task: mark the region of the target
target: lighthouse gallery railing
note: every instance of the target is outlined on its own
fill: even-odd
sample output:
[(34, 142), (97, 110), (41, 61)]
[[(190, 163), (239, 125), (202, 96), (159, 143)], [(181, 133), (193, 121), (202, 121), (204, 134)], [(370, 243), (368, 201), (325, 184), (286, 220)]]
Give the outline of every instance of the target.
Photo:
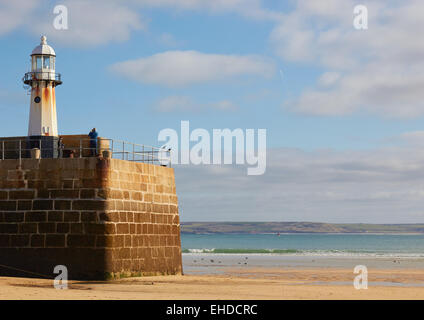
[(41, 80), (53, 81), (58, 84), (62, 84), (61, 74), (59, 73), (54, 72), (36, 71), (26, 72), (22, 80), (25, 84), (30, 85), (32, 81)]

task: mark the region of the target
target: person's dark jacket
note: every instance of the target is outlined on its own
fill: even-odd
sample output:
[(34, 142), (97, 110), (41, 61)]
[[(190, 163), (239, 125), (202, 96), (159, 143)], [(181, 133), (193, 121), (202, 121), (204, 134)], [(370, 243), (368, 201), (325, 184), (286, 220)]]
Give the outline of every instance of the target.
[(97, 131), (90, 131), (89, 135), (91, 139), (92, 140), (96, 141), (98, 136), (98, 135)]

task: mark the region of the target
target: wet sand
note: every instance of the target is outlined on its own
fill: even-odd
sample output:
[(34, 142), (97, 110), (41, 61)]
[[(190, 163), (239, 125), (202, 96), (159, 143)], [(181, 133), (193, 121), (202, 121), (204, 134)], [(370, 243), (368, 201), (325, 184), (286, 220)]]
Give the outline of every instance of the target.
[[(185, 276), (167, 276), (131, 278), (108, 282), (78, 281), (69, 281), (67, 290), (54, 290), (53, 280), (0, 277), (0, 299), (176, 299), (180, 300), (213, 299), (378, 299), (424, 299), (424, 259), (388, 258), (378, 259), (374, 258), (326, 257), (264, 257), (249, 255), (214, 255), (210, 257), (206, 255), (184, 255)], [(358, 290), (353, 287), (353, 267), (357, 264), (368, 265), (368, 289)]]
[(213, 273), (222, 273), (223, 268), (234, 267), (281, 268), (333, 268), (352, 269), (357, 265), (364, 265), (368, 268), (381, 269), (420, 269), (424, 270), (424, 257), (380, 256), (354, 255), (349, 256), (345, 255), (298, 255), (242, 254), (183, 254), (183, 263), (185, 274), (200, 273), (208, 274)]

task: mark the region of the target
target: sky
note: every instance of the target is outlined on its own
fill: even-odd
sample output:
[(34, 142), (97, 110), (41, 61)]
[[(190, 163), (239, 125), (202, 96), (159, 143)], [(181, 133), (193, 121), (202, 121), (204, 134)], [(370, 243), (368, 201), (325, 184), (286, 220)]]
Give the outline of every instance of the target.
[[(30, 67), (30, 53), (44, 35), (57, 54), (56, 71), (62, 74), (63, 83), (56, 91), (59, 134), (86, 134), (93, 126), (98, 129), (100, 136), (160, 147), (158, 135), (162, 129), (171, 128), (179, 132), (181, 121), (190, 121), (190, 129), (267, 129), (267, 170), (262, 176), (248, 176), (244, 165), (174, 165), (181, 221), (308, 221), (346, 223), (424, 223), (424, 43), (419, 32), (424, 29), (424, 2), (420, 0), (396, 1), (378, 0), (357, 2), (353, 0), (290, 1), (242, 0), (110, 0), (16, 1), (0, 0), (0, 44), (1, 54), (0, 92), (1, 136), (21, 136), (27, 134), (29, 107), (29, 99), (21, 79)], [(353, 9), (358, 3), (368, 8), (368, 30), (357, 30), (353, 25)], [(68, 13), (68, 30), (56, 30), (53, 24), (56, 5), (66, 6)]]

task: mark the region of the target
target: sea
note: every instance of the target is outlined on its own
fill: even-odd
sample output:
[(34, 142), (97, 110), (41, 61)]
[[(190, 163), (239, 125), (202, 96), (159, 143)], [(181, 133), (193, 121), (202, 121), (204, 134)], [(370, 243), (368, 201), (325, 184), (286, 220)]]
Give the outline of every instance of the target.
[(305, 233), (277, 234), (183, 234), (181, 236), (183, 254), (200, 254), (204, 253), (209, 255), (218, 254), (249, 254), (272, 255), (292, 255), (299, 256), (303, 255), (312, 256), (376, 256), (389, 257), (393, 256), (402, 257), (424, 257), (424, 234), (327, 234)]

